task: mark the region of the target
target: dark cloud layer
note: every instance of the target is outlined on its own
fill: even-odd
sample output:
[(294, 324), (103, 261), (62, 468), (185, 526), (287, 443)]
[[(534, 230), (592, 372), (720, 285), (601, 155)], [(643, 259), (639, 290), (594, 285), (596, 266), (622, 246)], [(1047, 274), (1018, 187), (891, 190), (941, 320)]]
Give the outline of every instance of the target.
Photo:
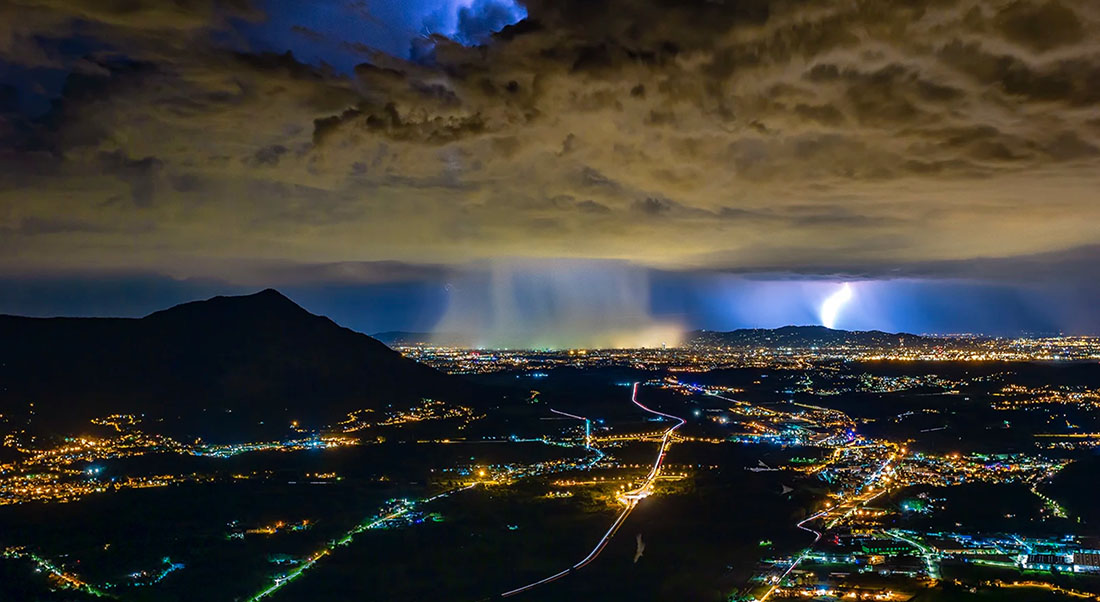
[[(270, 22), (279, 6), (213, 0), (104, 2), (76, 0), (19, 0), (0, 4), (0, 63), (67, 73), (67, 79), (43, 115), (21, 109), (27, 81), (10, 82), (0, 92), (0, 271), (122, 269), (253, 282), (262, 277), (296, 279), (303, 265), (455, 265), (499, 256), (621, 259), (664, 268), (812, 274), (850, 273), (1017, 277), (989, 261), (1063, 252), (1100, 243), (1100, 5), (1089, 0), (662, 1), (530, 0), (526, 19), (505, 27), (516, 14), (510, 3), (481, 0), (455, 10), (458, 42), (420, 31), (409, 36), (411, 60), (356, 46), (364, 61), (348, 73), (251, 46), (240, 25)], [(285, 33), (327, 48), (352, 44), (298, 23)], [(1093, 276), (1091, 267), (1081, 261), (1067, 278)]]

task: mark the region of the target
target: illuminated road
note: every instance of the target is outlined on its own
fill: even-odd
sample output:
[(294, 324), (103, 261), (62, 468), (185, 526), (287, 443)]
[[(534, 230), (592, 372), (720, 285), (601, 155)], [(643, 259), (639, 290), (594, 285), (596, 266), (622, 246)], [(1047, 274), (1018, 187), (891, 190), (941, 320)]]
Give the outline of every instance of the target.
[[(889, 456), (867, 476), (862, 485), (853, 495), (836, 506), (817, 513), (797, 523), (797, 528), (814, 534), (814, 542), (793, 557), (785, 570), (774, 579), (770, 588), (759, 598), (757, 602), (764, 602), (772, 596), (788, 576), (806, 557), (822, 537), (822, 533), (806, 526), (809, 522), (820, 519), (824, 522), (823, 530), (830, 529), (843, 520), (849, 517), (859, 508), (878, 498), (886, 492), (885, 486), (891, 481), (892, 466), (900, 457), (904, 456), (904, 449), (890, 443), (872, 443), (865, 445), (855, 445), (856, 439), (853, 433), (846, 428), (841, 429), (846, 435), (840, 445), (834, 448), (834, 460), (842, 450), (860, 449), (866, 447), (891, 450)], [(741, 403), (698, 386), (679, 383), (689, 389), (733, 403)], [(917, 546), (923, 552), (929, 567), (933, 567), (931, 557), (921, 546)], [(933, 569), (929, 571), (934, 579), (937, 574)], [(815, 409), (824, 410), (826, 409), (798, 404)], [(778, 562), (774, 568), (778, 568)]]
[(60, 566), (43, 557), (36, 554), (13, 548), (7, 550), (0, 554), (0, 558), (27, 558), (35, 564), (38, 571), (46, 571), (62, 583), (64, 587), (70, 587), (97, 597), (115, 597), (88, 583), (81, 580), (75, 575), (68, 573)]
[(631, 402), (646, 411), (676, 421), (675, 425), (666, 430), (663, 436), (656, 460), (642, 485), (634, 490), (620, 494), (619, 498), (625, 506), (610, 527), (588, 555), (570, 567), (543, 579), (501, 594), (501, 597), (510, 597), (562, 578), (588, 565), (600, 554), (625, 521), (639, 501), (651, 493), (653, 484), (659, 474), (674, 432), (685, 423), (684, 419), (647, 408), (637, 400), (638, 383), (633, 383)]
[[(814, 534), (815, 538), (812, 544), (801, 551), (763, 596), (757, 602), (765, 602), (782, 584), (784, 579), (802, 562), (822, 536), (821, 532), (804, 526), (809, 522), (821, 518), (826, 521), (825, 528), (830, 529), (840, 521), (849, 516), (858, 508), (876, 499), (885, 493), (885, 489), (875, 492), (869, 481), (865, 486), (868, 490), (837, 506), (817, 513), (799, 522), (796, 526), (800, 529)], [(872, 481), (877, 481), (896, 458), (893, 454), (873, 473)]]
[(895, 529), (885, 530), (887, 535), (912, 546), (919, 551), (926, 564), (926, 568), (929, 578), (935, 580), (940, 580), (938, 564), (938, 556), (933, 548), (914, 539)]
[[(384, 515), (373, 517), (346, 532), (340, 538), (329, 541), (326, 546), (307, 557), (299, 564), (289, 571), (274, 578), (272, 583), (244, 602), (257, 602), (274, 594), (312, 568), (323, 558), (334, 552), (336, 548), (350, 544), (356, 536), (366, 531), (383, 527), (387, 522), (398, 518), (421, 506), (463, 491), (469, 490), (477, 486), (478, 481), (470, 484), (443, 492), (426, 498), (404, 502), (401, 506)], [(606, 456), (600, 449), (588, 447), (590, 451), (595, 452), (593, 459), (588, 462), (587, 467), (591, 467)], [(583, 417), (575, 416), (552, 410), (556, 413), (586, 421), (586, 427), (589, 421)], [(517, 478), (545, 473), (545, 471), (536, 471), (532, 473), (518, 475)], [(544, 439), (537, 439), (543, 443), (552, 443)]]
[(564, 412), (552, 408), (549, 410), (553, 413), (575, 419), (583, 421), (585, 425), (585, 447), (591, 450), (591, 443), (592, 439), (591, 434), (591, 422), (588, 418)]
[(804, 526), (807, 523), (826, 515), (828, 511), (826, 509), (799, 522), (796, 526), (800, 529), (813, 533), (815, 536), (814, 542), (802, 552), (793, 560), (788, 568), (780, 576), (768, 591), (760, 598), (760, 602), (767, 600), (777, 588), (781, 585), (783, 581), (801, 562), (812, 548), (822, 537), (822, 533)]
[(323, 548), (311, 555), (303, 562), (288, 572), (275, 578), (270, 585), (246, 600), (246, 602), (256, 602), (272, 595), (313, 567), (319, 560), (333, 552), (337, 547), (348, 545), (359, 534), (365, 531), (381, 527), (388, 521), (395, 519), (408, 513), (418, 505), (427, 504), (455, 493), (472, 489), (477, 483), (468, 485), (440, 493), (423, 499), (405, 503), (397, 509), (383, 516), (374, 518), (351, 529), (338, 539), (332, 540)]
[[(884, 492), (880, 492), (869, 497), (854, 499), (847, 505), (822, 511), (807, 518), (796, 524), (799, 529), (812, 533), (815, 537), (813, 542), (793, 559), (790, 564), (763, 596), (757, 602), (765, 602), (782, 584), (787, 577), (805, 558), (822, 537), (822, 533), (818, 531), (805, 526), (809, 522), (822, 518), (828, 519), (830, 514), (846, 509), (846, 513), (841, 516), (846, 517), (859, 506), (878, 497)], [(837, 518), (827, 524), (827, 529), (841, 519)]]

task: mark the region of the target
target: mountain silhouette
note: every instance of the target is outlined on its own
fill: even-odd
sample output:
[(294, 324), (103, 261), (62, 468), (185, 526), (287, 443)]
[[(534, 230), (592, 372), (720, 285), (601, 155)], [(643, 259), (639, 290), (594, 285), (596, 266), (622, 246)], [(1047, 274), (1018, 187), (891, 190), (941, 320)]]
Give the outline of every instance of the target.
[(340, 326), (327, 318), (310, 313), (273, 289), (246, 296), (222, 297), (187, 303), (140, 318), (34, 318), (0, 315), (0, 413), (17, 422), (33, 416), (34, 425), (69, 429), (87, 424), (88, 419), (113, 413), (147, 414), (147, 418), (183, 425), (201, 436), (241, 435), (240, 430), (255, 431), (261, 423), (284, 430), (292, 419), (314, 427), (340, 418), (355, 409), (410, 406), (425, 397), (459, 402), (471, 396), (473, 385), (402, 356), (375, 339)]

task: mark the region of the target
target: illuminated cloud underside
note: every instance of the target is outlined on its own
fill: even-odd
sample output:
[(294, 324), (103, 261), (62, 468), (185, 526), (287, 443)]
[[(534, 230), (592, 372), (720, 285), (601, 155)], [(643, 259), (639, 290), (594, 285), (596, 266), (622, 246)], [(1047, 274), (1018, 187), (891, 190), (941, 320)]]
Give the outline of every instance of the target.
[[(0, 59), (26, 67), (63, 68), (75, 73), (52, 112), (37, 122), (7, 107), (0, 134), (9, 150), (0, 155), (0, 272), (41, 274), (105, 269), (271, 283), (257, 274), (307, 273), (309, 266), (390, 261), (412, 266), (457, 266), (493, 257), (624, 260), (647, 266), (823, 276), (910, 273), (931, 277), (954, 262), (1061, 252), (1098, 243), (1100, 180), (1100, 4), (1086, 0), (813, 2), (662, 3), (636, 0), (606, 6), (585, 1), (525, 2), (529, 19), (475, 48), (409, 32), (412, 61), (374, 53), (332, 32), (301, 28), (286, 33), (323, 49), (360, 53), (362, 64), (350, 76), (301, 63), (291, 56), (264, 54), (231, 36), (235, 19), (262, 24), (278, 2), (232, 13), (207, 3), (134, 2), (117, 11), (112, 3), (64, 0), (0, 7)], [(89, 47), (86, 57), (63, 59), (42, 45), (79, 34)], [(447, 29), (458, 33), (459, 8), (476, 20), (496, 4), (452, 3)]]

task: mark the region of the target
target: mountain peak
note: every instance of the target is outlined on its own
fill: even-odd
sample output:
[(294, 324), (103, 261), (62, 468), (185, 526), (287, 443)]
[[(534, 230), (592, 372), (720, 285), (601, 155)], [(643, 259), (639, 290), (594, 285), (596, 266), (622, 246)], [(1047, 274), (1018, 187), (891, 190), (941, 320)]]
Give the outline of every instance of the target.
[(287, 297), (277, 290), (273, 288), (267, 288), (250, 295), (243, 295), (246, 297), (261, 299), (275, 299), (279, 300), (292, 301)]
[(230, 296), (216, 296), (208, 299), (184, 303), (149, 315), (146, 319), (165, 319), (171, 317), (191, 317), (223, 314), (237, 316), (244, 318), (260, 316), (269, 317), (279, 316), (288, 317), (299, 317), (312, 314), (275, 289), (269, 288), (248, 295)]
[(288, 424), (291, 419), (314, 425), (331, 424), (355, 409), (411, 406), (423, 398), (446, 400), (466, 399), (471, 391), (461, 380), (405, 357), (370, 337), (344, 328), (327, 318), (308, 312), (277, 291), (269, 288), (249, 295), (216, 297), (179, 305), (136, 319), (73, 318), (62, 320), (42, 320), (14, 317), (0, 321), (0, 340), (21, 342), (0, 347), (0, 414), (31, 399), (59, 424), (81, 425), (91, 418), (112, 413), (147, 413), (169, 421), (185, 435), (240, 437), (266, 424)]
[(279, 291), (273, 288), (268, 288), (250, 295), (235, 297), (227, 297), (231, 299), (238, 299), (245, 301), (270, 307), (275, 307), (294, 310), (307, 313), (306, 310)]

